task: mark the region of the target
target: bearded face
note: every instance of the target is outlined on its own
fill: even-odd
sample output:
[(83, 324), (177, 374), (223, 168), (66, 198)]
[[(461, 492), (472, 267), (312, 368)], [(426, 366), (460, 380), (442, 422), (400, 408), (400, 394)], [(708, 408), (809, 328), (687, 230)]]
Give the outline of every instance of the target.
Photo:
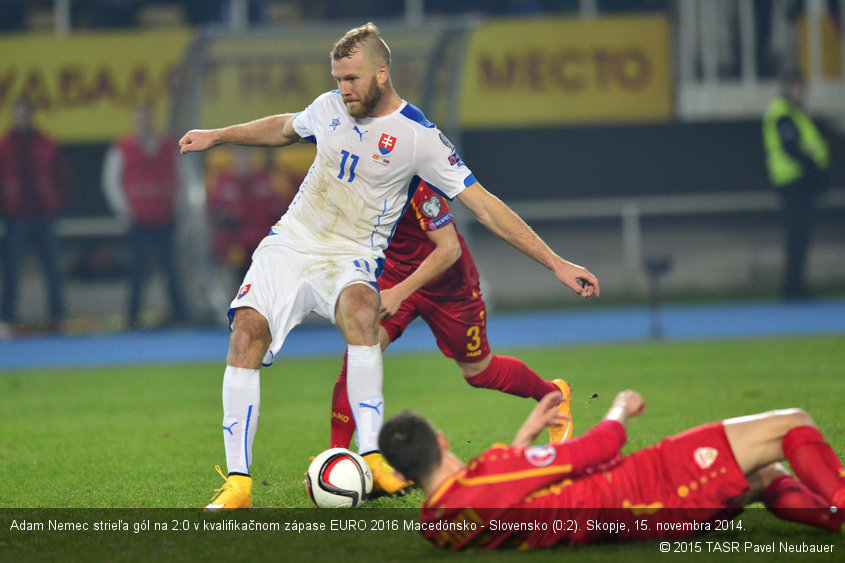
[(344, 99), (347, 109), (350, 116), (357, 119), (369, 116), (372, 111), (377, 105), (381, 99), (382, 93), (378, 86), (376, 78), (372, 76), (368, 89), (358, 100), (354, 94), (345, 95)]

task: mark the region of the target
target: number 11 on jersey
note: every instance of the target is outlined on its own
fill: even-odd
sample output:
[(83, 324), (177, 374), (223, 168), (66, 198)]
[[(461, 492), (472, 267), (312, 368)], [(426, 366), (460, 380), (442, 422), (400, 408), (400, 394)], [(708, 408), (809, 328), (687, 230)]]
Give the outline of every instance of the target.
[(346, 172), (346, 168), (347, 160), (351, 158), (351, 162), (349, 170), (349, 175), (346, 182), (352, 182), (355, 176), (355, 169), (359, 160), (359, 156), (350, 153), (349, 151), (341, 150), (342, 158), (340, 165), (340, 171), (337, 177), (342, 180)]

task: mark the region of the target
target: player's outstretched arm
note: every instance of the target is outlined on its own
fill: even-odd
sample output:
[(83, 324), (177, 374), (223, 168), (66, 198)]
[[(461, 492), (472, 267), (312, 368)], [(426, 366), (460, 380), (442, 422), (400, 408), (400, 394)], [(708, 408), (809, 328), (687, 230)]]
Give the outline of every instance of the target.
[(226, 143), (247, 146), (277, 147), (290, 145), (298, 141), (300, 137), (293, 128), (293, 118), (296, 114), (279, 114), (258, 119), (247, 123), (234, 125), (222, 128), (205, 130), (201, 129), (188, 131), (179, 141), (181, 153), (198, 152)]
[(583, 297), (599, 296), (600, 290), (598, 279), (586, 269), (562, 258), (552, 251), (542, 239), (512, 210), (499, 199), (476, 182), (464, 190), (458, 197), (474, 214), (479, 221), (492, 232), (522, 252), (550, 269), (561, 282)]
[(452, 266), (461, 257), (461, 247), (454, 224), (448, 224), (434, 231), (426, 231), (427, 237), (434, 243), (435, 247), (419, 265), (413, 273), (398, 284), (391, 288), (381, 291), (381, 307), (380, 314), (381, 318), (386, 318), (395, 314), (403, 301), (409, 297), (415, 292), (439, 276)]
[(546, 427), (556, 425), (564, 424), (569, 421), (559, 415), (558, 409), (558, 405), (564, 400), (562, 395), (558, 390), (547, 394), (540, 400), (517, 432), (511, 446), (522, 448), (528, 447)]

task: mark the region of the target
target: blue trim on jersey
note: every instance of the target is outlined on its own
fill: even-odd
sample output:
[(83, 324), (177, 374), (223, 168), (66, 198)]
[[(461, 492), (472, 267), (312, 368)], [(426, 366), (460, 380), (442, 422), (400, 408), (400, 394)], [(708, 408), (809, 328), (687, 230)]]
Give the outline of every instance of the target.
[(340, 94), (339, 89), (334, 89), (330, 91), (331, 93)]
[(435, 125), (427, 120), (423, 113), (418, 108), (407, 102), (405, 106), (400, 112), (400, 114), (427, 128), (435, 128)]
[[(422, 180), (419, 176), (414, 176), (409, 184), (407, 196), (398, 220), (394, 224), (392, 229), (387, 239), (387, 246), (389, 246), (396, 229), (401, 219), (404, 215), (416, 190)], [(377, 274), (377, 277), (381, 275), (381, 271), (383, 268), (383, 258), (382, 263), (379, 267)]]
[(477, 182), (476, 178), (475, 178), (474, 174), (470, 173), (464, 180), (464, 187), (468, 187)]
[(382, 212), (379, 216), (376, 224), (371, 234), (371, 247), (375, 246), (374, 245), (374, 235), (381, 223), (382, 218), (386, 212), (387, 208), (387, 199), (385, 199)]
[[(304, 137), (303, 139), (312, 143), (316, 145), (317, 143), (316, 138), (314, 135), (310, 135), (312, 136)], [(292, 118), (295, 120), (303, 113), (304, 113), (304, 110), (299, 112)]]
[(262, 365), (265, 367), (270, 367), (273, 363), (275, 356), (275, 355), (271, 350), (267, 350), (267, 354), (269, 354), (270, 358), (269, 362), (265, 362), (263, 358), (262, 360)]

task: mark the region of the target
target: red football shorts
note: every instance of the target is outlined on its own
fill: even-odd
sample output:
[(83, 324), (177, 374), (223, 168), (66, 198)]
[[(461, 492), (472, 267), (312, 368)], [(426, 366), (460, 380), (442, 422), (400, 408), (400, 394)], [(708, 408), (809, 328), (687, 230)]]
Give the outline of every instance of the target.
[[(552, 523), (553, 519), (578, 521), (577, 531), (557, 534), (550, 529), (531, 533), (525, 538), (528, 545), (536, 547), (560, 544), (584, 544), (600, 541), (628, 541), (655, 538), (687, 538), (715, 528), (717, 520), (732, 520), (743, 510), (732, 501), (747, 490), (748, 483), (737, 463), (727, 440), (722, 422), (697, 427), (626, 456), (617, 462), (564, 482), (525, 502), (519, 508), (537, 510), (537, 517)], [(590, 519), (606, 524), (624, 523), (625, 532), (614, 532), (607, 527), (597, 526), (589, 530)]]
[(677, 521), (699, 521), (720, 518), (732, 518), (742, 510), (731, 501), (746, 491), (749, 485), (733, 454), (721, 422), (700, 426), (663, 440), (656, 445), (631, 454), (628, 465), (640, 474), (639, 482), (642, 486), (638, 501), (643, 502), (659, 502), (671, 510), (670, 519)]
[[(381, 321), (381, 325), (385, 328), (392, 342), (398, 339), (410, 323), (418, 316), (427, 323), (435, 337), (438, 346), (444, 355), (457, 361), (471, 363), (483, 360), (490, 352), (486, 331), (486, 308), (478, 288), (465, 290), (462, 295), (451, 295), (447, 297), (420, 290), (404, 301), (395, 315)], [(392, 286), (391, 282), (383, 278), (378, 281), (382, 289)]]

